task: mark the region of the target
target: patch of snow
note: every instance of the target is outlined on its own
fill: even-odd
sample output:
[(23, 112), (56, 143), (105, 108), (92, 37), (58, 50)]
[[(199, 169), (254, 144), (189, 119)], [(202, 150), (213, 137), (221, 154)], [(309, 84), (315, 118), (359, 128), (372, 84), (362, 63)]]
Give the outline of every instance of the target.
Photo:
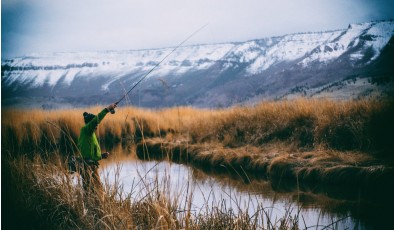
[(306, 66), (310, 63), (315, 61), (326, 62), (335, 58), (337, 58), (347, 51), (349, 46), (350, 47), (356, 43), (358, 43), (357, 39), (371, 24), (363, 24), (361, 25), (352, 25), (350, 29), (343, 31), (338, 31), (333, 33), (329, 40), (318, 46), (311, 55), (301, 61), (302, 66)]
[(376, 59), (380, 54), (380, 52), (389, 41), (394, 34), (394, 23), (390, 22), (378, 22), (377, 24), (372, 27), (368, 29), (367, 34), (371, 36), (371, 40), (367, 40), (366, 42), (366, 46), (368, 46), (372, 47), (374, 51), (374, 56), (370, 59), (372, 60)]
[(111, 83), (127, 74), (142, 75), (150, 70), (165, 57), (171, 53), (148, 77), (158, 76), (163, 77), (173, 74), (182, 74), (190, 71), (205, 70), (218, 63), (223, 62), (222, 71), (229, 68), (234, 68), (241, 63), (247, 64), (246, 74), (257, 74), (280, 62), (297, 60), (304, 67), (313, 61), (328, 62), (342, 55), (351, 48), (357, 48), (354, 53), (349, 54), (352, 61), (363, 58), (363, 51), (371, 47), (375, 50), (372, 60), (379, 56), (380, 52), (394, 34), (394, 22), (385, 22), (352, 24), (348, 29), (316, 33), (294, 34), (239, 43), (229, 43), (206, 45), (197, 45), (180, 47), (172, 53), (174, 47), (144, 50), (112, 51), (101, 52), (57, 53), (32, 54), (28, 56), (15, 58), (6, 64), (21, 69), (19, 70), (5, 71), (3, 80), (7, 85), (17, 81), (22, 83), (33, 82), (33, 86), (41, 86), (46, 83), (52, 86), (58, 84), (61, 78), (64, 84), (71, 85), (77, 76), (100, 77), (107, 77), (112, 79), (101, 87), (107, 89)]
[(290, 61), (295, 60), (304, 56), (308, 53), (312, 52), (315, 48), (322, 44), (326, 44), (327, 43), (339, 35), (342, 31), (337, 31), (333, 32), (317, 33), (304, 34), (300, 34), (288, 35), (281, 38), (279, 42), (267, 48), (263, 55), (259, 56), (251, 65), (247, 70), (250, 74), (256, 74), (261, 72), (267, 69), (272, 65), (278, 62), (285, 61)]
[(70, 86), (75, 77), (79, 74), (81, 70), (79, 69), (74, 68), (72, 69), (71, 69), (67, 71), (63, 80), (63, 83), (69, 86)]
[(67, 71), (61, 70), (53, 70), (48, 73), (47, 74), (47, 83), (51, 86), (55, 86), (62, 77), (65, 76), (66, 72)]
[(355, 53), (354, 53), (350, 55), (350, 59), (353, 61), (362, 59), (364, 56), (364, 55), (359, 52)]

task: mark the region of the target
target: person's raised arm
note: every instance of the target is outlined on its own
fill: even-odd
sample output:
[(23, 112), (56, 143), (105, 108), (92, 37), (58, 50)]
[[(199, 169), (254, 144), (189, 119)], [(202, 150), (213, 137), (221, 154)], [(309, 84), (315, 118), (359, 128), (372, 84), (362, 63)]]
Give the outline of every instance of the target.
[(113, 103), (111, 104), (105, 108), (96, 116), (86, 125), (87, 129), (91, 132), (95, 132), (94, 131), (98, 125), (104, 118), (106, 114), (112, 110), (113, 110), (117, 107), (116, 103)]

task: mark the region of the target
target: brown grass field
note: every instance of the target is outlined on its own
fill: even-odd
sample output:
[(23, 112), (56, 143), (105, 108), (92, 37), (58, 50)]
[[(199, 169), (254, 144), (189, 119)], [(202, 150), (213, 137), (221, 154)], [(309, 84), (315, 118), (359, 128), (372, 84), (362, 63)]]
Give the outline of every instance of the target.
[[(273, 102), (264, 102), (254, 106), (212, 110), (187, 107), (179, 107), (156, 110), (144, 109), (132, 107), (119, 108), (115, 115), (108, 115), (99, 127), (98, 136), (104, 146), (110, 147), (121, 142), (125, 144), (131, 138), (146, 138), (158, 137), (168, 141), (183, 140), (191, 144), (209, 143), (214, 144), (219, 144), (227, 148), (234, 148), (248, 145), (252, 146), (261, 147), (274, 143), (282, 143), (296, 151), (323, 149), (330, 149), (342, 151), (359, 151), (374, 155), (390, 156), (393, 145), (391, 138), (393, 124), (394, 108), (392, 101), (379, 102), (375, 101), (348, 101), (312, 100), (300, 99), (295, 101)], [(14, 152), (27, 152), (44, 148), (62, 148), (76, 141), (83, 123), (82, 112), (87, 111), (98, 113), (102, 107), (95, 107), (83, 109), (45, 111), (40, 109), (26, 110), (7, 109), (2, 111), (2, 138), (3, 150)]]
[[(266, 178), (276, 185), (284, 180), (299, 186), (303, 184), (346, 186), (377, 190), (381, 189), (389, 194), (394, 191), (383, 189), (394, 178), (394, 140), (394, 101), (339, 101), (298, 99), (293, 101), (263, 102), (254, 106), (240, 106), (223, 109), (199, 109), (188, 107), (178, 107), (155, 110), (130, 107), (119, 107), (114, 115), (108, 114), (96, 131), (103, 149), (108, 150), (120, 145), (125, 149), (136, 148), (137, 157), (145, 159), (164, 159), (187, 164), (214, 172), (231, 171), (245, 183), (255, 178)], [(187, 211), (177, 216), (174, 201), (168, 200), (158, 194), (153, 194), (145, 200), (136, 202), (118, 196), (120, 188), (114, 189), (107, 185), (105, 201), (86, 212), (85, 203), (99, 202), (97, 200), (81, 202), (84, 198), (79, 187), (73, 187), (64, 164), (64, 158), (78, 152), (76, 146), (79, 130), (83, 124), (82, 112), (87, 111), (98, 114), (102, 107), (81, 109), (44, 111), (39, 109), (27, 110), (8, 109), (2, 111), (1, 139), (2, 143), (2, 187), (8, 184), (2, 196), (14, 198), (1, 206), (8, 205), (13, 207), (10, 213), (17, 213), (37, 224), (39, 229), (74, 229), (79, 225), (83, 229), (89, 229), (170, 228), (203, 229), (208, 226), (215, 226), (220, 229), (230, 222), (233, 229), (255, 229), (258, 224), (244, 213), (233, 216), (222, 210), (214, 210), (207, 216), (191, 217)], [(269, 224), (268, 229), (284, 228), (296, 230), (297, 218), (289, 216), (281, 221)], [(264, 220), (264, 212), (256, 214)], [(149, 213), (143, 217), (137, 213)]]

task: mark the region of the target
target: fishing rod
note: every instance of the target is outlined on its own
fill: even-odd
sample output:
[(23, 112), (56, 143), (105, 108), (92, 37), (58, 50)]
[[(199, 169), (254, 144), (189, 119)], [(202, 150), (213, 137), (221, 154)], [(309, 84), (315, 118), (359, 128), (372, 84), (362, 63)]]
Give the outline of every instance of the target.
[[(169, 56), (177, 49), (181, 46), (192, 37), (208, 25), (209, 24), (205, 24), (205, 25), (201, 27), (195, 31), (179, 44), (169, 53), (159, 62), (142, 77), (137, 81), (130, 90), (126, 93), (116, 102), (113, 104), (118, 105), (133, 89), (140, 83), (156, 68)], [(115, 113), (115, 110), (113, 109), (109, 111), (113, 114)]]

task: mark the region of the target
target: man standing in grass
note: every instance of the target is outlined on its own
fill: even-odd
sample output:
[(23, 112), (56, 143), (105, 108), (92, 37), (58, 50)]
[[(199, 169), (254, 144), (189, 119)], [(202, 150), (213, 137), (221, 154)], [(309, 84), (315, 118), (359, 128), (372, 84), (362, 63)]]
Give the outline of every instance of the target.
[(109, 152), (102, 153), (101, 149), (96, 136), (95, 131), (98, 125), (102, 120), (108, 112), (112, 111), (117, 107), (116, 103), (114, 103), (105, 108), (96, 116), (96, 115), (85, 112), (83, 114), (85, 125), (81, 128), (79, 137), (78, 142), (78, 147), (80, 152), (83, 159), (82, 167), (80, 167), (80, 174), (82, 178), (83, 186), (85, 191), (90, 192), (97, 192), (101, 193), (103, 191), (98, 172), (99, 160), (108, 158)]

